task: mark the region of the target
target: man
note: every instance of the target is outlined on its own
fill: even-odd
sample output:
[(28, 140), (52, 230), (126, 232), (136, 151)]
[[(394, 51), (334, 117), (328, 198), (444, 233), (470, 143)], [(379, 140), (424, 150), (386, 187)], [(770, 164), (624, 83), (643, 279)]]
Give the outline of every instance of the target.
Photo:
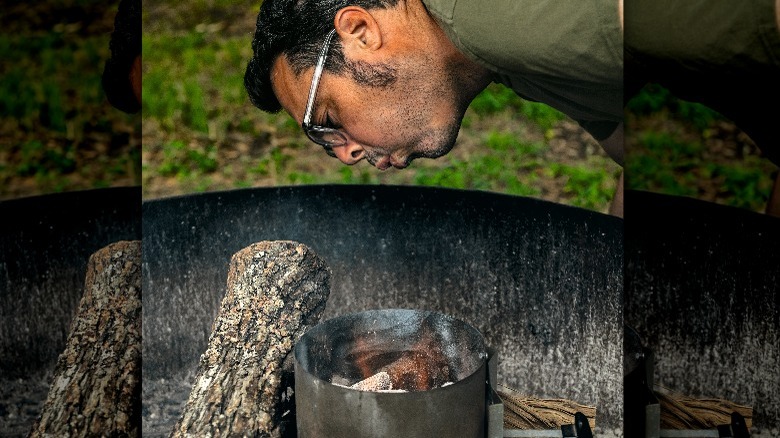
[[(777, 129), (773, 126), (780, 114), (775, 107), (766, 108), (758, 104), (758, 99), (779, 98), (780, 89), (780, 0), (753, 0), (742, 2), (704, 0), (670, 1), (633, 0), (626, 6), (626, 29), (625, 42), (627, 99), (648, 82), (659, 82), (680, 98), (704, 104), (730, 118), (760, 146), (765, 147), (778, 140)], [(780, 146), (773, 149), (765, 148), (764, 152), (774, 163), (780, 163)]]
[[(659, 83), (681, 99), (704, 104), (730, 119), (753, 140), (766, 158), (780, 166), (780, 135), (776, 125), (780, 112), (774, 103), (780, 101), (780, 0), (753, 0), (741, 2), (705, 0), (669, 1), (647, 0), (632, 0), (626, 4), (625, 19), (625, 64), (626, 98), (629, 99), (648, 82)], [(766, 208), (768, 214), (780, 216), (780, 175), (779, 173)]]
[(253, 45), (254, 54), (247, 67), (244, 84), (254, 105), (271, 113), (283, 108), (298, 121), (309, 138), (346, 164), (354, 164), (364, 158), (379, 169), (407, 167), (414, 158), (435, 158), (448, 153), (454, 145), (464, 113), (473, 98), (492, 81), (504, 83), (526, 99), (544, 102), (576, 120), (601, 143), (612, 158), (622, 165), (622, 113), (623, 107), (621, 10), (617, 0), (600, 0), (573, 8), (570, 3), (550, 1), (457, 2), (453, 0), (265, 0), (260, 9)]
[(140, 111), (141, 107), (141, 0), (121, 0), (115, 18), (115, 24), (109, 44), (112, 56), (106, 61), (102, 77), (102, 86), (110, 103), (116, 108), (124, 112), (132, 114)]

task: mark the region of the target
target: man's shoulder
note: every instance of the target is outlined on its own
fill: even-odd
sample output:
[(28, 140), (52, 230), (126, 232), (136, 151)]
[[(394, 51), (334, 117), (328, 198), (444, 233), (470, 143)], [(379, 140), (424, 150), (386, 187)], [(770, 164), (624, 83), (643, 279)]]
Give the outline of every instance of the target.
[(431, 15), (441, 22), (447, 23), (451, 21), (453, 16), (453, 13), (457, 0), (421, 0), (423, 4)]

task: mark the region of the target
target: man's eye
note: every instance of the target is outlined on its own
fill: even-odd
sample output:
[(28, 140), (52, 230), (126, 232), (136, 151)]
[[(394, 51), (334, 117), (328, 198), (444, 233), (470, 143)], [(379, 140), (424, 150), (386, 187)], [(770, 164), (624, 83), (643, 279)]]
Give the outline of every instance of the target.
[(322, 126), (333, 129), (337, 129), (341, 127), (339, 126), (337, 126), (332, 120), (329, 115), (326, 115), (325, 121), (323, 125)]

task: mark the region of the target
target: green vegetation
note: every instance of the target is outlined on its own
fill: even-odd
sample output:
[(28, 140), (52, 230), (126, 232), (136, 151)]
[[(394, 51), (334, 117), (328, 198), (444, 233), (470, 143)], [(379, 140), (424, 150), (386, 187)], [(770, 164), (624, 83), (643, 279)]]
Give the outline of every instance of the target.
[(644, 88), (627, 106), (628, 129), (633, 133), (626, 140), (626, 183), (628, 189), (645, 190), (673, 195), (693, 197), (760, 212), (764, 210), (777, 168), (767, 160), (763, 159), (754, 144), (721, 115), (706, 106), (677, 99), (665, 88), (653, 84)]
[(0, 70), (3, 79), (0, 83), (0, 114), (17, 119), (27, 129), (35, 129), (35, 123), (40, 122), (43, 126), (59, 132), (65, 132), (66, 113), (90, 106), (101, 105), (104, 98), (100, 78), (107, 53), (107, 42), (105, 38), (93, 37), (75, 39), (58, 31), (39, 36), (29, 37), (18, 35), (0, 35), (0, 52), (4, 61)]
[(524, 100), (517, 96), (515, 92), (508, 88), (499, 84), (493, 83), (473, 100), (470, 105), (470, 109), (476, 114), (483, 117), (493, 115), (501, 112), (510, 111), (516, 115), (536, 124), (541, 130), (545, 132), (552, 128), (559, 122), (567, 118), (564, 114), (544, 104)]
[(614, 180), (619, 175), (609, 175), (591, 166), (581, 164), (575, 165), (552, 163), (549, 171), (556, 177), (564, 177), (566, 181), (563, 192), (570, 197), (573, 205), (589, 209), (595, 209), (610, 202), (614, 188)]
[[(18, 20), (0, 23), (0, 57), (3, 61), (0, 65), (0, 163), (0, 198), (119, 185), (132, 185), (141, 183), (140, 154), (140, 117), (126, 114), (112, 107), (106, 100), (101, 81), (104, 64), (109, 56), (109, 39), (117, 4), (91, 0), (63, 1), (52, 3), (21, 5), (33, 9), (35, 23)], [(12, 13), (19, 7), (9, 5), (4, 12)], [(68, 22), (77, 16), (84, 22)], [(66, 8), (70, 14), (58, 13)]]
[[(170, 133), (181, 132), (183, 138), (195, 133), (207, 134), (213, 137), (221, 135), (230, 129), (258, 135), (253, 118), (249, 117), (243, 82), (245, 64), (251, 53), (251, 47), (242, 39), (224, 39), (206, 38), (203, 34), (195, 33), (176, 38), (165, 36), (144, 36), (143, 49), (148, 70), (144, 73), (142, 98), (144, 118), (159, 121), (164, 132)], [(237, 108), (240, 114), (234, 113)]]
[(514, 111), (518, 111), (524, 106), (524, 101), (519, 97), (512, 90), (497, 84), (491, 84), (486, 90), (478, 95), (472, 102), (470, 106), (474, 113), (481, 116), (485, 116), (501, 112), (510, 109)]
[(39, 140), (30, 140), (21, 145), (20, 152), (21, 159), (18, 162), (16, 168), (17, 175), (22, 176), (35, 176), (42, 177), (46, 174), (50, 173), (55, 174), (66, 174), (72, 172), (76, 164), (72, 148), (68, 147), (61, 149), (46, 148)]
[(187, 149), (183, 142), (179, 141), (173, 141), (163, 146), (163, 152), (164, 158), (157, 170), (162, 176), (188, 176), (192, 173), (196, 173), (201, 174), (213, 172), (217, 169), (216, 150), (213, 146), (207, 146), (204, 151), (197, 149)]
[[(143, 183), (145, 198), (199, 191), (278, 185), (317, 184), (404, 184), (484, 190), (545, 199), (606, 212), (620, 169), (570, 119), (545, 105), (524, 100), (502, 85), (492, 84), (469, 105), (454, 151), (438, 160), (417, 160), (407, 170), (381, 172), (364, 163), (349, 167), (329, 158), (304, 136), (296, 122), (285, 113), (269, 114), (257, 110), (248, 101), (243, 84), (244, 69), (249, 58), (257, 8), (232, 0), (159, 1), (144, 5), (143, 116), (124, 114), (106, 102), (100, 80), (118, 2), (107, 4), (93, 0), (60, 0), (41, 4), (33, 22), (8, 21), (0, 35), (0, 188), (0, 198), (56, 191)], [(660, 86), (650, 85), (627, 105), (627, 188), (690, 196), (761, 212), (778, 169), (762, 157), (754, 145), (718, 113), (701, 105), (680, 100)], [(59, 10), (80, 11), (83, 22), (69, 22)], [(141, 150), (141, 121), (144, 141)]]
[(673, 119), (693, 125), (698, 131), (703, 131), (715, 122), (724, 119), (719, 113), (703, 105), (678, 99), (667, 89), (657, 84), (650, 84), (641, 90), (639, 94), (630, 100), (626, 109), (635, 115), (651, 116), (657, 113), (667, 113)]

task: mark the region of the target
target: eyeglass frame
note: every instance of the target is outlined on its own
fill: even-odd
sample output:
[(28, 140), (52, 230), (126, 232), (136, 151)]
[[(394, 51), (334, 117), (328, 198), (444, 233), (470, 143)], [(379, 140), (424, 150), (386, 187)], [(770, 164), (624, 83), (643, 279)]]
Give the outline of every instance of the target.
[[(304, 132), (311, 141), (322, 146), (330, 157), (337, 157), (333, 151), (333, 146), (343, 146), (348, 142), (348, 138), (346, 134), (336, 129), (310, 123), (313, 113), (313, 105), (316, 95), (317, 90), (322, 74), (332, 38), (336, 33), (336, 29), (332, 29), (327, 35), (319, 54), (318, 61), (315, 67), (305, 110), (301, 126)], [(330, 142), (312, 133), (316, 132), (322, 134), (329, 134), (341, 140), (340, 142)]]

